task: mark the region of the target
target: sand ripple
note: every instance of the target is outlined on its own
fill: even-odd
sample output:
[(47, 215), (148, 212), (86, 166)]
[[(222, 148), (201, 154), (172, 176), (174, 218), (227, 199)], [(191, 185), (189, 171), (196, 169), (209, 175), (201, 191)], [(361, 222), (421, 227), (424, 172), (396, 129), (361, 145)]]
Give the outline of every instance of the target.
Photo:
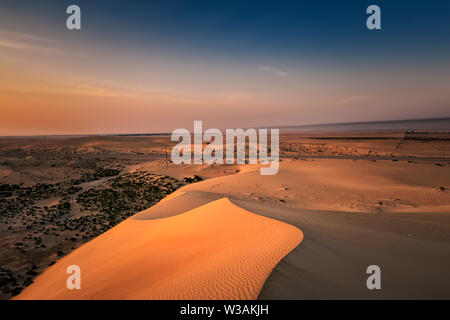
[[(37, 278), (35, 282), (16, 298), (21, 299), (256, 299), (265, 281), (276, 264), (302, 241), (304, 235), (298, 228), (282, 222), (254, 214), (235, 205), (226, 198), (221, 198), (179, 215), (155, 220), (143, 220), (129, 219), (60, 260)], [(72, 264), (80, 265), (82, 275), (82, 290), (66, 290), (66, 267)]]

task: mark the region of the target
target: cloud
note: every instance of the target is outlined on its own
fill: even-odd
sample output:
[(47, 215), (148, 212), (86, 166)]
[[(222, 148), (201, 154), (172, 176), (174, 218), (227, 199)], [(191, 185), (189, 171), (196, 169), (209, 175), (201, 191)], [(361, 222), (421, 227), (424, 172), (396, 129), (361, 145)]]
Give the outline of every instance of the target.
[(287, 77), (288, 75), (287, 73), (278, 69), (268, 66), (259, 66), (258, 69), (264, 71), (270, 72), (276, 75), (283, 77)]
[(34, 35), (16, 32), (5, 30), (0, 30), (0, 47), (16, 50), (29, 51), (36, 51), (49, 52), (62, 51), (58, 47), (58, 45), (55, 41)]

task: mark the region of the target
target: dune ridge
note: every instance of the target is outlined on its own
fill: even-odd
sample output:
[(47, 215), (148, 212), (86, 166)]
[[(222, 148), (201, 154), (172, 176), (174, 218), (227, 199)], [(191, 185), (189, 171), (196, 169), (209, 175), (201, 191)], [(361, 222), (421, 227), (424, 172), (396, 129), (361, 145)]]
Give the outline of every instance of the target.
[[(256, 299), (265, 281), (276, 264), (302, 241), (304, 235), (300, 229), (280, 221), (254, 214), (231, 203), (228, 198), (222, 198), (205, 204), (184, 213), (164, 218), (148, 220), (130, 218), (97, 238), (77, 249), (50, 267), (15, 299)], [(66, 285), (66, 267), (73, 264), (81, 267), (82, 290), (67, 290)], [(167, 199), (166, 204), (178, 198)]]

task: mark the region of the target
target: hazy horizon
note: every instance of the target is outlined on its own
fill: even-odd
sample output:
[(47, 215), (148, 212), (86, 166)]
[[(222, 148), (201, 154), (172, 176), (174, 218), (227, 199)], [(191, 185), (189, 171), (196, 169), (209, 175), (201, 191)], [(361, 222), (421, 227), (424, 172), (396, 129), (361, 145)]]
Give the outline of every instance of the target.
[[(279, 128), (281, 132), (302, 131), (322, 131), (326, 132), (351, 131), (399, 131), (412, 130), (435, 131), (450, 131), (450, 117), (444, 117), (440, 118), (408, 119), (403, 119), (376, 121), (350, 122), (326, 123), (321, 123), (298, 125), (292, 125), (278, 126), (274, 125), (256, 126), (253, 128)], [(107, 132), (91, 134), (87, 133), (48, 134), (16, 135), (0, 135), (0, 137), (19, 137), (62, 136), (88, 136), (92, 135), (107, 136), (121, 135), (125, 136), (142, 135), (170, 135), (172, 131), (150, 131), (144, 132)], [(192, 131), (193, 130), (192, 125), (185, 128)], [(251, 127), (245, 126), (241, 126), (245, 129)], [(228, 128), (219, 128), (219, 130), (224, 130)], [(209, 129), (203, 126), (203, 130)], [(233, 127), (234, 129), (239, 127)]]

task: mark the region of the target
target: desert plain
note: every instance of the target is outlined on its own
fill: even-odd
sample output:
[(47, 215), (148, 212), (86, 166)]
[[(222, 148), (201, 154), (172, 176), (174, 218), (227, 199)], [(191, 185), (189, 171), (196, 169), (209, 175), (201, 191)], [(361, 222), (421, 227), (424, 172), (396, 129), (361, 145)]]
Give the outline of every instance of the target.
[[(174, 144), (168, 135), (45, 136), (35, 137), (0, 137), (0, 296), (4, 299), (371, 299), (391, 299), (450, 298), (450, 280), (446, 275), (450, 267), (450, 157), (450, 134), (445, 132), (361, 131), (357, 132), (283, 132), (280, 137), (280, 168), (277, 175), (260, 176), (259, 165), (242, 164), (224, 165), (174, 165), (170, 160), (170, 150)], [(81, 268), (82, 286), (80, 290), (68, 290), (66, 268), (76, 264)], [(381, 269), (381, 290), (368, 290), (366, 268), (377, 264)]]

